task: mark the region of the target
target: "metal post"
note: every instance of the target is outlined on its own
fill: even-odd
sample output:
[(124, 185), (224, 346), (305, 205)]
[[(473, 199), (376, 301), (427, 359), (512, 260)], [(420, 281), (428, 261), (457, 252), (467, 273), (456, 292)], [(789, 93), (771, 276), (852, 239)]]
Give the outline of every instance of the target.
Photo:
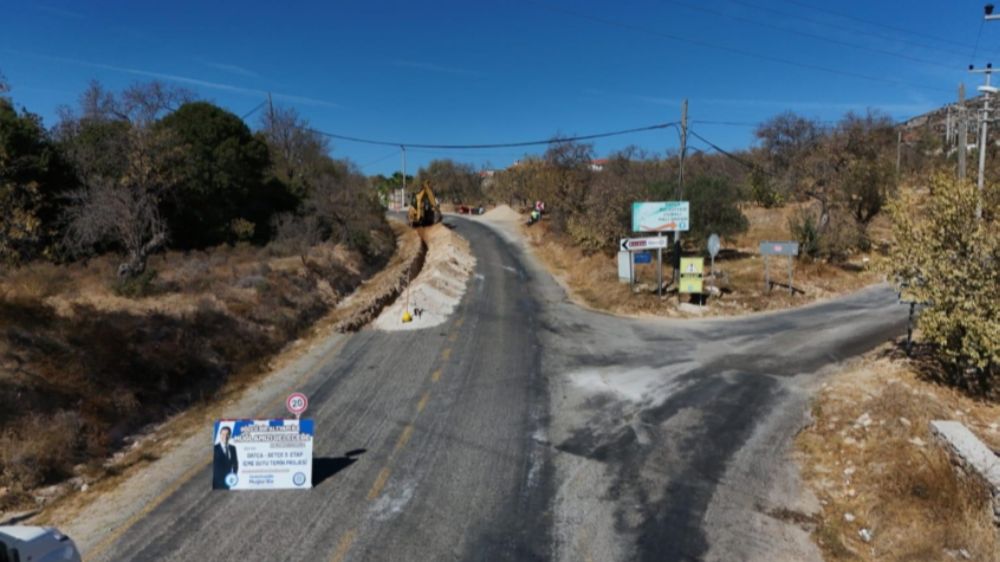
[(907, 332), (907, 338), (906, 349), (907, 355), (910, 355), (912, 348), (912, 344), (913, 322), (915, 311), (915, 302), (909, 302), (909, 312)]
[(406, 155), (405, 146), (401, 145), (402, 167), (402, 180), (401, 197), (402, 203), (401, 210), (405, 209), (406, 205), (405, 199), (406, 195)]
[(902, 134), (901, 128), (897, 133), (897, 140), (896, 163), (896, 173), (897, 177), (899, 176), (901, 167), (901, 156)]
[(789, 255), (788, 260), (789, 286), (789, 292), (791, 296), (794, 296), (793, 281), (793, 257)]
[(771, 286), (769, 274), (769, 263), (768, 256), (764, 254), (765, 276), (765, 289), (770, 293)]
[[(657, 278), (658, 282), (657, 291), (658, 297), (662, 297), (662, 247), (657, 249), (658, 259), (657, 264), (658, 262), (658, 274)], [(663, 233), (659, 232), (657, 237), (662, 237)]]
[[(982, 219), (982, 196), (984, 185), (986, 146), (988, 136), (987, 132), (990, 115), (990, 93), (988, 90), (984, 92), (984, 108), (982, 114), (981, 132), (979, 152), (978, 179), (977, 185), (979, 194), (977, 199), (976, 214), (977, 219)], [(987, 72), (987, 86), (989, 86), (990, 78), (990, 74)]]
[(958, 117), (959, 122), (958, 131), (958, 176), (959, 180), (964, 180), (966, 176), (966, 163), (968, 139), (967, 140), (968, 128), (967, 113), (965, 103), (965, 89), (964, 84), (960, 84), (958, 95), (959, 102)]

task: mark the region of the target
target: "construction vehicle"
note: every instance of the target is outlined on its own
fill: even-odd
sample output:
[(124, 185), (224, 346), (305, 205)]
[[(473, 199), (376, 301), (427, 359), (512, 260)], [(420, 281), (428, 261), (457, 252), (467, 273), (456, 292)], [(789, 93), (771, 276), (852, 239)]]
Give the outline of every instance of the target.
[(442, 216), (439, 204), (432, 190), (430, 181), (424, 181), (420, 190), (415, 193), (412, 197), (408, 211), (408, 217), (410, 224), (414, 227), (421, 227), (433, 225), (441, 221)]

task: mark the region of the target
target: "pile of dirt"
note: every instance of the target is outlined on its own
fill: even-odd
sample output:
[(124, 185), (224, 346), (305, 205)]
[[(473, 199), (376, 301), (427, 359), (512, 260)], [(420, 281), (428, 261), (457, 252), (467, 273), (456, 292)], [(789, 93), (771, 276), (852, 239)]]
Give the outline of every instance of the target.
[[(422, 270), (402, 297), (383, 311), (374, 324), (376, 328), (388, 331), (420, 329), (438, 325), (445, 321), (460, 301), (465, 292), (468, 280), (475, 266), (475, 259), (472, 254), (468, 242), (441, 224), (421, 230), (421, 235), (427, 245), (427, 253)], [(408, 311), (412, 316), (412, 322), (402, 322), (404, 311)]]
[(396, 301), (420, 272), (423, 266), (427, 252), (427, 245), (414, 229), (401, 223), (392, 223), (397, 235), (397, 252), (386, 268), (364, 284), (366, 290), (356, 292), (343, 302), (332, 319), (337, 332), (346, 332), (355, 331), (368, 324), (380, 314), (387, 305)]
[(486, 220), (497, 222), (516, 222), (525, 220), (520, 214), (509, 206), (505, 204), (506, 205), (500, 205), (483, 214), (481, 217)]

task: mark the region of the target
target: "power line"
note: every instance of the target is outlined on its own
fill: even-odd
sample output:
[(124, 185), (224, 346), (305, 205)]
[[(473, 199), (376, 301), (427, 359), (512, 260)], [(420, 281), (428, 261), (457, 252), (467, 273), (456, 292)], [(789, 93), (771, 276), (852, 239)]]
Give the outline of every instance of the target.
[(795, 0), (783, 0), (787, 3), (795, 5), (812, 10), (820, 11), (829, 14), (846, 19), (895, 31), (909, 34), (953, 45), (964, 48), (968, 48), (969, 44), (956, 41), (950, 39), (887, 24), (861, 18), (845, 13), (829, 9), (823, 6), (818, 6), (808, 3)]
[(800, 68), (871, 81), (913, 87), (931, 91), (950, 92), (950, 89), (917, 84), (880, 76), (874, 76), (808, 63), (803, 63), (779, 57), (718, 45), (698, 39), (693, 39), (622, 22), (585, 14), (547, 3), (534, 0), (525, 0), (526, 2), (540, 6), (551, 11), (631, 31), (643, 33), (675, 41), (756, 59)]
[(970, 58), (970, 64), (972, 64), (977, 54), (983, 27), (984, 27), (985, 19), (982, 19), (980, 22), (979, 31), (978, 29), (975, 45), (972, 54)]
[(396, 156), (397, 152), (398, 151), (394, 150), (384, 156), (360, 166), (359, 169), (364, 169), (383, 161), (391, 157)]
[(689, 129), (689, 133), (709, 146), (715, 151), (728, 157), (742, 164), (751, 170), (760, 168), (744, 159), (729, 152), (710, 141), (693, 130)]
[(897, 36), (890, 36), (883, 34), (838, 24), (823, 20), (772, 8), (741, 0), (729, 0), (733, 3), (756, 10), (760, 10), (787, 17), (795, 18), (815, 24), (853, 33), (906, 44), (930, 50), (934, 50), (945, 53), (949, 53), (955, 56), (964, 57), (966, 51), (960, 51), (953, 49), (937, 46), (929, 45), (901, 38)]
[(503, 143), (477, 144), (434, 144), (376, 140), (322, 131), (310, 128), (305, 129), (313, 133), (335, 139), (366, 144), (412, 148), (449, 149), (458, 150), (492, 148), (505, 148), (544, 145), (548, 145), (556, 143), (595, 139), (655, 130), (678, 126), (677, 122), (670, 122), (635, 128), (616, 131), (568, 137), (556, 137), (544, 140), (539, 140)]
[(796, 30), (751, 19), (698, 5), (694, 5), (674, 0), (663, 0), (666, 2), (689, 10), (702, 12), (763, 27), (822, 41), (855, 49), (867, 51), (883, 55), (954, 70), (956, 66), (936, 61), (912, 56), (897, 52), (865, 46), (803, 31)]
[(262, 107), (268, 103), (268, 101), (264, 100), (248, 112), (241, 116), (241, 120), (244, 120), (251, 115), (257, 111)]

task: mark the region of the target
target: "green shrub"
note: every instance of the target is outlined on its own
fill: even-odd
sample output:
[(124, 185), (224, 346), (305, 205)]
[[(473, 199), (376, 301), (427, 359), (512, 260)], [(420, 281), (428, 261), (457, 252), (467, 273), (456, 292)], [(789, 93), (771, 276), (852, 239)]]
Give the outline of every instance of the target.
[(896, 244), (891, 253), (888, 265), (889, 272), (900, 285), (905, 297), (927, 304), (919, 319), (920, 336), (933, 347), (947, 382), (976, 393), (1000, 395), (1000, 251), (1000, 225), (996, 225), (1000, 190), (990, 185), (984, 196), (984, 217), (979, 221), (974, 217), (979, 193), (974, 185), (939, 175), (931, 180), (931, 193), (921, 202), (911, 195), (895, 200), (890, 207)]

